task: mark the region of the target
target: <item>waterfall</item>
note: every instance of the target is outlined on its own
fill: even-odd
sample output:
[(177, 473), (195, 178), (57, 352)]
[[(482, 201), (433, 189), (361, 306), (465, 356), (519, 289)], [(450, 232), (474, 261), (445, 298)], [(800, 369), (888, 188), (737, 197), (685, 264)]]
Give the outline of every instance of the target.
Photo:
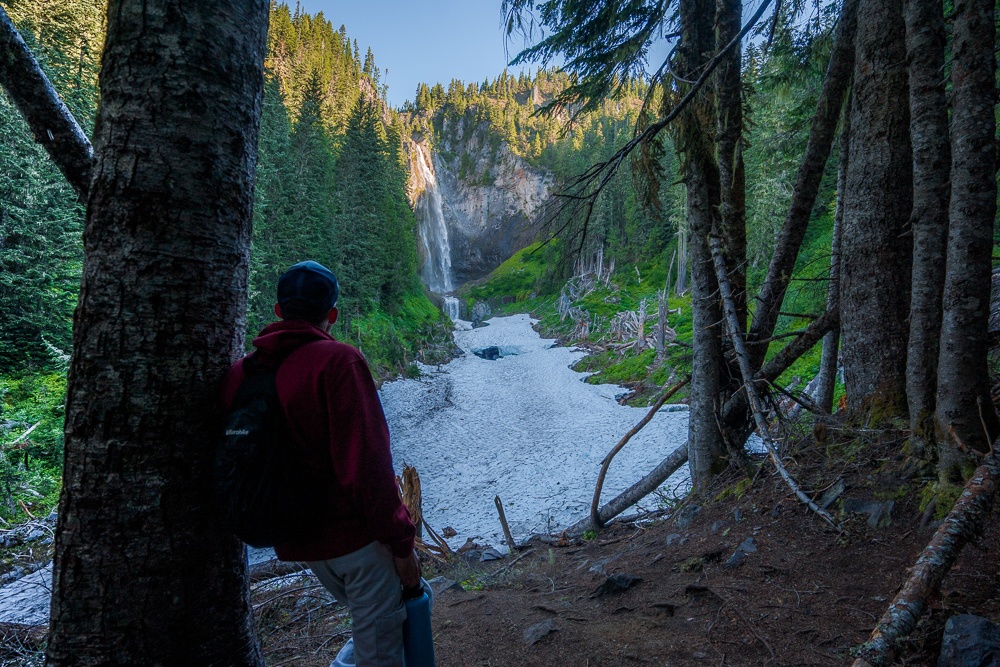
[(459, 299), (453, 296), (445, 296), (443, 305), (445, 312), (452, 321), (460, 319), (460, 314), (461, 305)]
[[(423, 192), (418, 196), (415, 208), (419, 226), (419, 236), (425, 260), (420, 276), (431, 291), (441, 294), (452, 292), (454, 288), (451, 266), (451, 251), (448, 232), (444, 217), (442, 198), (431, 162), (429, 151), (423, 145), (415, 143), (415, 166), (420, 180), (423, 184)], [(448, 302), (449, 298), (453, 300), (457, 318), (458, 300), (449, 297), (445, 299), (446, 308), (451, 311), (452, 307)]]

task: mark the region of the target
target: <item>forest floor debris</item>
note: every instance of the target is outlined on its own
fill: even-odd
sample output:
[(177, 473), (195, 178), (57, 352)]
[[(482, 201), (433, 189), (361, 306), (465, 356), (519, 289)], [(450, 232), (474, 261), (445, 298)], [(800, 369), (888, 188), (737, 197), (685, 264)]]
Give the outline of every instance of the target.
[[(801, 506), (774, 473), (750, 485), (736, 469), (721, 475), (709, 492), (689, 499), (672, 514), (637, 523), (618, 520), (590, 539), (532, 539), (522, 553), (487, 562), (458, 554), (446, 563), (425, 563), (425, 577), (439, 576), (433, 619), (438, 667), (489, 667), (516, 664), (560, 667), (564, 665), (849, 665), (852, 649), (865, 640), (935, 529), (938, 521), (926, 521), (920, 493), (928, 487), (918, 468), (899, 454), (898, 434), (867, 433), (863, 444), (847, 430), (830, 428), (822, 443), (807, 435), (795, 441), (789, 458), (802, 485), (819, 496), (826, 487), (845, 487), (830, 508), (849, 532), (842, 536)], [(325, 667), (350, 635), (349, 616), (308, 573), (288, 572), (254, 584), (253, 601), (266, 664)], [(893, 664), (936, 665), (947, 619), (970, 612), (995, 622), (1000, 619), (1000, 574), (995, 565), (1000, 548), (1000, 528), (994, 520), (974, 547), (965, 550)], [(7, 665), (36, 664), (44, 627), (20, 625), (0, 628), (0, 663)], [(888, 525), (869, 526), (869, 514), (845, 511), (857, 501), (886, 502), (895, 503)], [(626, 589), (594, 595), (607, 581), (633, 581)], [(737, 552), (741, 562), (726, 567)]]
[[(574, 665), (843, 665), (851, 662), (851, 650), (865, 640), (937, 526), (936, 520), (922, 526), (921, 491), (927, 484), (901, 456), (894, 433), (870, 438), (863, 446), (844, 432), (821, 445), (810, 437), (800, 439), (793, 453), (794, 469), (804, 487), (818, 491), (830, 484), (846, 487), (831, 508), (849, 531), (842, 536), (796, 501), (776, 473), (748, 485), (735, 469), (721, 476), (710, 491), (688, 502), (683, 513), (638, 524), (618, 521), (588, 540), (530, 540), (528, 552), (487, 563), (458, 557), (445, 564), (426, 564), (425, 576), (440, 575), (433, 617), (438, 667), (497, 667), (514, 664), (560, 667)], [(994, 562), (1000, 550), (1000, 527), (993, 522), (975, 547), (964, 551), (914, 633), (904, 641), (894, 664), (936, 665), (946, 621), (956, 614), (970, 613), (1000, 621), (1000, 574)], [(292, 595), (258, 623), (269, 653), (268, 665), (290, 664), (325, 667), (345, 639), (346, 618), (317, 609), (310, 617)], [(883, 501), (891, 497), (895, 507), (888, 525), (869, 526), (867, 514), (844, 511), (844, 500)], [(610, 581), (633, 580), (632, 585), (595, 596)], [(740, 563), (731, 566), (732, 554), (741, 554)], [(307, 639), (307, 622), (316, 636)]]

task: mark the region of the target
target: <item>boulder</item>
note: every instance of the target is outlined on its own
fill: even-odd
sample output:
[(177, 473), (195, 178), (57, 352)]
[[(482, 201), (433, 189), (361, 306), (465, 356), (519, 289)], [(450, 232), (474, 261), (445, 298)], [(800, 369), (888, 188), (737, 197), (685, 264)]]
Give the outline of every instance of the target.
[(432, 579), (427, 582), (431, 589), (435, 597), (437, 597), (446, 592), (465, 592), (465, 589), (460, 584), (455, 581), (442, 576), (439, 576)]
[(985, 618), (969, 614), (951, 616), (946, 623), (937, 667), (1000, 667), (1000, 627)]
[(500, 348), (496, 346), (489, 346), (489, 347), (474, 349), (472, 350), (475, 355), (486, 360), (496, 360), (502, 357)]
[(473, 328), (478, 328), (486, 325), (484, 321), (490, 317), (492, 313), (489, 305), (485, 302), (479, 301), (474, 304), (470, 314), (470, 318)]

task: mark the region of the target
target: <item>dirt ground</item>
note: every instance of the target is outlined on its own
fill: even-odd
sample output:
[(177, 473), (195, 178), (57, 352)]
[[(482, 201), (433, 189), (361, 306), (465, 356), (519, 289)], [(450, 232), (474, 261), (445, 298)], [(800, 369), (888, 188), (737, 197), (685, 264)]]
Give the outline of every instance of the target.
[[(712, 491), (672, 509), (670, 517), (650, 522), (612, 525), (592, 539), (549, 544), (536, 537), (514, 557), (482, 564), (457, 557), (449, 564), (425, 566), (425, 577), (441, 575), (463, 582), (467, 590), (447, 590), (437, 597), (433, 617), (438, 667), (685, 665), (849, 665), (851, 648), (865, 641), (937, 525), (932, 514), (919, 511), (919, 491), (925, 484), (915, 466), (896, 454), (902, 441), (889, 437), (880, 442), (800, 445), (795, 469), (805, 487), (818, 492), (842, 479), (845, 489), (831, 507), (849, 533), (842, 536), (798, 503), (766, 463), (749, 489), (742, 472), (722, 474)], [(976, 544), (967, 547), (916, 632), (904, 644), (894, 664), (935, 665), (944, 623), (951, 614), (969, 612), (1000, 621), (1000, 529), (994, 524)], [(276, 609), (260, 617), (269, 665), (327, 665), (349, 633), (342, 611), (307, 631), (290, 621), (290, 612)], [(894, 503), (888, 525), (869, 527), (867, 515), (842, 511), (845, 502), (862, 500)], [(605, 581), (619, 574), (640, 579), (623, 591)], [(832, 466), (826, 454), (840, 446), (833, 459), (851, 462)], [(741, 543), (745, 548), (743, 559), (730, 560)]]
[[(797, 502), (767, 462), (760, 462), (752, 483), (738, 467), (728, 470), (704, 495), (688, 498), (652, 519), (614, 524), (586, 540), (536, 536), (520, 552), (486, 564), (459, 554), (444, 562), (426, 560), (424, 577), (442, 576), (461, 583), (465, 590), (446, 590), (436, 597), (433, 620), (438, 667), (601, 666), (849, 665), (851, 649), (866, 640), (945, 513), (920, 510), (920, 498), (934, 472), (902, 456), (903, 434), (868, 434), (865, 441), (831, 426), (829, 430), (804, 434), (787, 458), (792, 472), (812, 496), (836, 495), (829, 508), (847, 532), (841, 535)], [(253, 599), (259, 636), (268, 666), (327, 667), (350, 634), (349, 616), (313, 578), (284, 565), (280, 571), (256, 572)], [(966, 548), (918, 627), (893, 658), (896, 665), (936, 665), (944, 622), (955, 613), (974, 613), (1000, 622), (1000, 529), (993, 515), (984, 536)], [(0, 665), (39, 665), (45, 628), (0, 627)], [(848, 510), (886, 508), (893, 507), (878, 527), (867, 525), (871, 515)]]

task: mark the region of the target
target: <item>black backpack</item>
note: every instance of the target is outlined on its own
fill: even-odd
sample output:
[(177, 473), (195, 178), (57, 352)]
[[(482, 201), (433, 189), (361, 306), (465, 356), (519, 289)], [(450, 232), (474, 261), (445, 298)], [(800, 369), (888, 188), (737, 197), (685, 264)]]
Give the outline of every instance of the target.
[(228, 528), (247, 544), (254, 547), (270, 547), (307, 537), (316, 525), (324, 495), (315, 471), (290, 444), (287, 423), (278, 398), (275, 380), (277, 372), (288, 355), (280, 359), (272, 369), (261, 368), (254, 354), (244, 361), (245, 378), (238, 389), (225, 419), (223, 434), (215, 456), (213, 478), (216, 496), (220, 502), (223, 518)]

